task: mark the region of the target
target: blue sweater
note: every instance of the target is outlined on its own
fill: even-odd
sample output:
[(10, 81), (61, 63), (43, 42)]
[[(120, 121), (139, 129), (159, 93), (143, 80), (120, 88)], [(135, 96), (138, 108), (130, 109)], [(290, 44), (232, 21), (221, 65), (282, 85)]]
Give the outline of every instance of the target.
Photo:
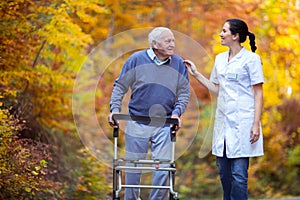
[(119, 76), (115, 81), (110, 103), (110, 112), (121, 112), (121, 106), (124, 95), (125, 95), (130, 87), (131, 91), (131, 95), (129, 105), (129, 114), (138, 116), (161, 117), (171, 116), (172, 114), (176, 114), (179, 116), (184, 112), (190, 97), (190, 88), (187, 70), (183, 62), (183, 59), (176, 55), (172, 55), (170, 60), (165, 65), (158, 65), (148, 56), (147, 49), (133, 53), (125, 63)]

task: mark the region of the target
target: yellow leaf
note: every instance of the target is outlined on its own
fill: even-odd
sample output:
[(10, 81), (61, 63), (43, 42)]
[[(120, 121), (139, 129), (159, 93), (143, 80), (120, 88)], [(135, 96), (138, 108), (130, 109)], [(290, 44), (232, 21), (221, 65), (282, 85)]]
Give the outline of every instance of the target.
[(31, 188), (27, 187), (25, 187), (25, 191), (29, 193), (30, 191), (31, 193)]
[(36, 176), (40, 174), (39, 173), (35, 171), (31, 171), (32, 174)]

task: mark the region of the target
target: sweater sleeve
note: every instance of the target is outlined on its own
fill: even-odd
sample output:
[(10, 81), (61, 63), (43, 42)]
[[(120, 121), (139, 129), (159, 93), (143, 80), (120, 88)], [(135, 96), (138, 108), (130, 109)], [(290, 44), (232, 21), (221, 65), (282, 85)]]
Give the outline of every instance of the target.
[(125, 63), (119, 76), (116, 80), (115, 80), (113, 89), (110, 102), (110, 112), (121, 112), (122, 102), (124, 96), (127, 92), (128, 90), (131, 86), (134, 80), (135, 75), (134, 70), (135, 72), (134, 65), (134, 60), (133, 58), (129, 58)]
[(177, 114), (175, 115), (181, 116), (184, 112), (189, 101), (190, 97), (190, 85), (188, 76), (188, 72), (183, 62), (183, 60), (181, 60), (180, 65), (179, 75), (178, 79), (177, 96), (175, 106), (173, 112), (172, 110), (172, 114)]

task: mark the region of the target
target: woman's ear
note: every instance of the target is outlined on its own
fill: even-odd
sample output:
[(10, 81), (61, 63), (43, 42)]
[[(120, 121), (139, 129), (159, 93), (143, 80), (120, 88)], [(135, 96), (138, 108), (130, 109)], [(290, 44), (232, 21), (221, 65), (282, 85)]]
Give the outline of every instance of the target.
[(239, 42), (239, 33), (236, 33), (236, 34), (232, 36), (232, 38), (234, 41), (238, 40)]

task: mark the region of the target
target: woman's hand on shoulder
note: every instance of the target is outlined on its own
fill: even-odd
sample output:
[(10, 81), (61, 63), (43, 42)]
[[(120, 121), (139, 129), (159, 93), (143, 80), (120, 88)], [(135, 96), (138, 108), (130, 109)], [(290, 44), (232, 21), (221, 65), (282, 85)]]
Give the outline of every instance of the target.
[(195, 65), (192, 61), (188, 60), (184, 60), (184, 63), (188, 70), (191, 75), (195, 76), (196, 74), (197, 73), (198, 73), (197, 69)]

